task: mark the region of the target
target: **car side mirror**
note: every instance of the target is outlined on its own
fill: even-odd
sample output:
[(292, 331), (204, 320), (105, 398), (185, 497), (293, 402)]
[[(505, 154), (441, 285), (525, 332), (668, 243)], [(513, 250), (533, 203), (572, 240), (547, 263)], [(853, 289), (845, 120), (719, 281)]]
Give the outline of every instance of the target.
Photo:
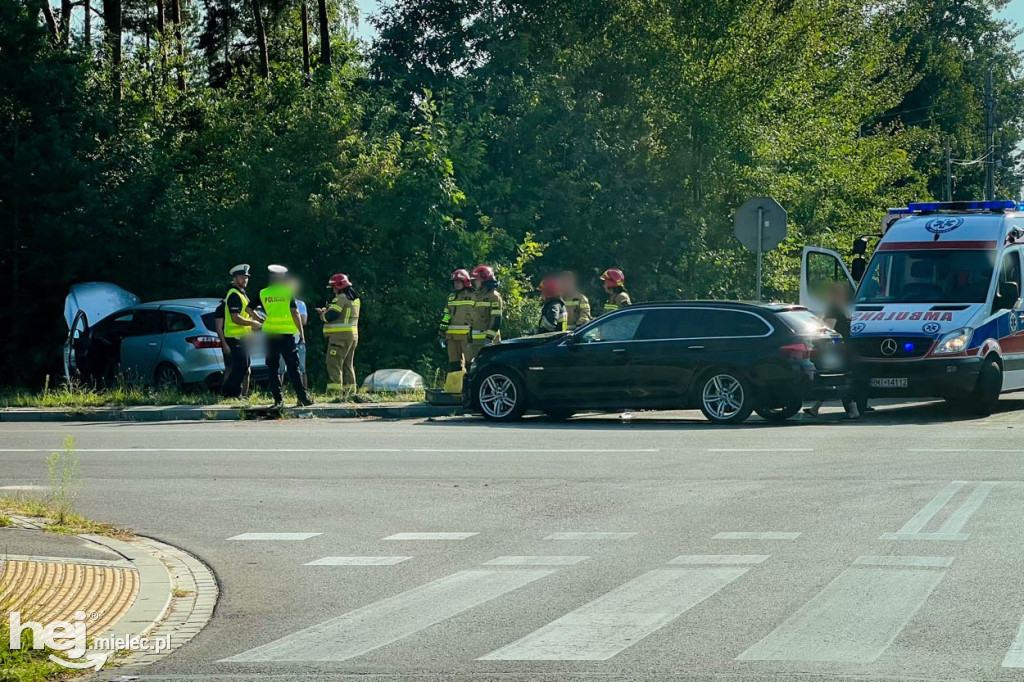
[(574, 346), (579, 344), (579, 338), (575, 332), (571, 332), (567, 334), (565, 340), (567, 346)]
[(1020, 295), (1020, 288), (1018, 282), (1000, 282), (995, 303), (995, 308), (999, 310), (1008, 309), (1013, 309)]
[(852, 260), (851, 274), (855, 282), (860, 282), (864, 275), (867, 267), (867, 261), (863, 256), (859, 255)]

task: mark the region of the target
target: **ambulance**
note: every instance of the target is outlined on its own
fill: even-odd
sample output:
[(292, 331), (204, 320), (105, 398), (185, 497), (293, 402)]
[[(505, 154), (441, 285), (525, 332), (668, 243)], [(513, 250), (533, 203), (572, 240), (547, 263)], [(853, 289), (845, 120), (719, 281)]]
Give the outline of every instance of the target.
[[(855, 383), (860, 394), (866, 397), (913, 398), (943, 398), (967, 413), (991, 414), (1001, 393), (1024, 390), (1024, 309), (1021, 298), (1022, 252), (1024, 248), (1024, 207), (1013, 201), (915, 202), (903, 208), (889, 210), (881, 234), (862, 237), (855, 242), (852, 274), (838, 253), (817, 247), (803, 248), (799, 302), (823, 317), (827, 293), (838, 282), (849, 283), (852, 298), (849, 346), (857, 358)], [(868, 238), (880, 238), (869, 263), (865, 260)]]

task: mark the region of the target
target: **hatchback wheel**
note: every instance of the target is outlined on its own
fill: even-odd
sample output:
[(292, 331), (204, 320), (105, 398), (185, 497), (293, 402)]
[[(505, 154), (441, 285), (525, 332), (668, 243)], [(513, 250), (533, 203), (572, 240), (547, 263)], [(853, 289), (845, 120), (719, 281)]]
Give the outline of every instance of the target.
[(482, 377), (477, 386), (477, 398), (482, 414), (486, 419), (498, 421), (511, 421), (519, 419), (526, 410), (526, 399), (525, 390), (520, 380), (513, 374), (500, 369), (496, 369), (489, 372)]
[(163, 390), (182, 390), (184, 385), (183, 379), (178, 369), (174, 366), (168, 363), (163, 363), (157, 367), (155, 375), (155, 384), (158, 389)]
[(700, 395), (700, 405), (702, 413), (713, 423), (731, 424), (741, 423), (748, 418), (753, 409), (753, 395), (749, 384), (741, 374), (728, 370), (716, 370), (709, 373), (702, 384)]

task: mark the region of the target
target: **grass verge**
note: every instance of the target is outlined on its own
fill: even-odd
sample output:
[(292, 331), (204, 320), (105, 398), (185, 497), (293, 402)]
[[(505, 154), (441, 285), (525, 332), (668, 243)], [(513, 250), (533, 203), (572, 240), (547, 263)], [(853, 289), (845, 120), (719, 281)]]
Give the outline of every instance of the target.
[[(260, 388), (255, 389), (247, 399), (228, 399), (208, 390), (180, 391), (128, 385), (105, 388), (94, 388), (67, 384), (54, 388), (47, 388), (37, 392), (22, 390), (8, 390), (0, 392), (0, 408), (60, 408), (73, 410), (104, 407), (160, 406), (186, 405), (197, 406), (225, 405), (239, 407), (264, 406), (273, 402), (270, 393)], [(424, 400), (424, 392), (420, 390), (400, 393), (368, 392), (363, 391), (339, 395), (311, 393), (316, 402), (327, 404), (354, 404), (400, 402), (418, 402)]]
[[(108, 523), (88, 519), (76, 512), (62, 509), (59, 503), (47, 498), (34, 498), (27, 496), (0, 496), (0, 518), (5, 519), (8, 525), (13, 525), (10, 515), (28, 517), (47, 531), (68, 534), (80, 534), (85, 533), (102, 535), (125, 540), (133, 538), (132, 533)], [(57, 521), (63, 512), (62, 521)], [(0, 526), (5, 525), (0, 521)]]

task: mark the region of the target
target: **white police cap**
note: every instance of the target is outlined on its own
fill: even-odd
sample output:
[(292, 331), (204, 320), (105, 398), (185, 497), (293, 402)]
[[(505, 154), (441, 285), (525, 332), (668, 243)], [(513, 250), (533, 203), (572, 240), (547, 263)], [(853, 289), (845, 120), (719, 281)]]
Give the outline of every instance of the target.
[(250, 273), (250, 264), (240, 264), (231, 268), (229, 273), (232, 277), (240, 275), (244, 275), (248, 276)]
[(284, 265), (273, 264), (268, 266), (268, 271), (270, 275), (279, 276), (287, 274), (289, 270)]

